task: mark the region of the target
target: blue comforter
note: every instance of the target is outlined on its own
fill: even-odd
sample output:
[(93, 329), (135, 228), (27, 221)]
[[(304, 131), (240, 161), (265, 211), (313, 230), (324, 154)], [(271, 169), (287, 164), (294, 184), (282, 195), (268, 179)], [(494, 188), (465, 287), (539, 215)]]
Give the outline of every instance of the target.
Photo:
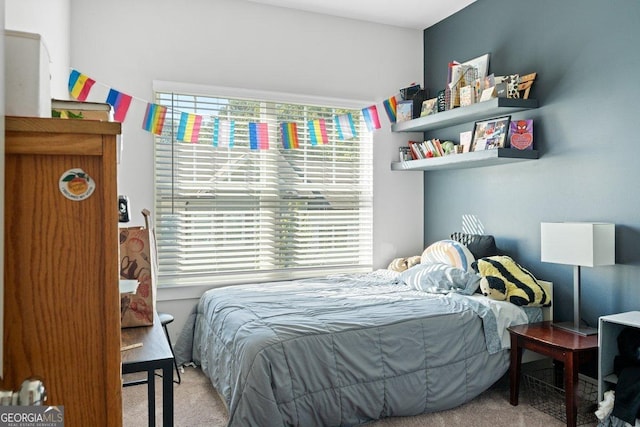
[(207, 291), (199, 302), (191, 325), (186, 326), (177, 343), (178, 359), (183, 362), (192, 360), (201, 367), (227, 404), (230, 426), (304, 426), (355, 425), (387, 416), (405, 416), (447, 409), (471, 400), (499, 379), (508, 369), (508, 352), (500, 348), (500, 335), (493, 312), (472, 298), (456, 294), (429, 294), (410, 287), (386, 273), (374, 273), (220, 288)]

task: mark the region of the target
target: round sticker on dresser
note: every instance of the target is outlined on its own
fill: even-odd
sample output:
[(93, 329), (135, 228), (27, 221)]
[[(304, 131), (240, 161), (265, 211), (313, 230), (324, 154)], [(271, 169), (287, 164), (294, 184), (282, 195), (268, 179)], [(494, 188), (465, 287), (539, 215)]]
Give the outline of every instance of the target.
[(68, 170), (61, 175), (59, 182), (59, 188), (61, 193), (70, 200), (81, 201), (86, 199), (91, 196), (91, 195), (95, 189), (95, 181), (85, 172), (81, 169), (77, 168)]

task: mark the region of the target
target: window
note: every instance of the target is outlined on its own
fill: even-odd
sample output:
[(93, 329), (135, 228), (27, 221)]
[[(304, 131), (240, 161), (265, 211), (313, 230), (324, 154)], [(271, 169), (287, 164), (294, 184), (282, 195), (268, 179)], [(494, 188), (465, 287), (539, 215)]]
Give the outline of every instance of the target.
[[(225, 284), (280, 280), (345, 272), (368, 271), (372, 265), (372, 138), (363, 121), (360, 106), (331, 105), (318, 101), (286, 101), (287, 95), (262, 93), (261, 99), (228, 96), (229, 90), (212, 88), (201, 94), (156, 89), (156, 103), (168, 108), (162, 135), (155, 137), (155, 221), (159, 269), (159, 286), (194, 285), (212, 286)], [(190, 143), (177, 140), (180, 117), (184, 111), (202, 117), (198, 142)], [(269, 149), (250, 149), (249, 126), (253, 123), (267, 123)], [(234, 122), (233, 146), (213, 146), (216, 118), (218, 124)], [(354, 139), (340, 140), (334, 118), (351, 112), (357, 135)], [(325, 120), (328, 144), (311, 145), (308, 128), (308, 120)], [(280, 124), (296, 122), (299, 148), (283, 149)]]

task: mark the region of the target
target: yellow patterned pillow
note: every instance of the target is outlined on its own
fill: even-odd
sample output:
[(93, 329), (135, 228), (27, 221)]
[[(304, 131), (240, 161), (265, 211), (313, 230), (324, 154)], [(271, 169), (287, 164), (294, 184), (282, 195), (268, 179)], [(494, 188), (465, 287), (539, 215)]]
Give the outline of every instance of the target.
[(473, 264), (474, 269), (481, 275), (480, 288), (483, 294), (493, 299), (500, 300), (505, 300), (519, 306), (546, 306), (550, 305), (550, 299), (543, 288), (531, 273), (508, 256), (493, 256), (480, 259)]

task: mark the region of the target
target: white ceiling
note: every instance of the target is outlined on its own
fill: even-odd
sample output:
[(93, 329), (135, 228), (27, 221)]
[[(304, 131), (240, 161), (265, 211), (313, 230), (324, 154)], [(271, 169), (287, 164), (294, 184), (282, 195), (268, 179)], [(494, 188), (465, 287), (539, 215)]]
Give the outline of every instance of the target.
[(253, 2), (335, 16), (391, 25), (395, 26), (422, 30), (436, 23), (462, 9), (477, 0), (248, 0)]

